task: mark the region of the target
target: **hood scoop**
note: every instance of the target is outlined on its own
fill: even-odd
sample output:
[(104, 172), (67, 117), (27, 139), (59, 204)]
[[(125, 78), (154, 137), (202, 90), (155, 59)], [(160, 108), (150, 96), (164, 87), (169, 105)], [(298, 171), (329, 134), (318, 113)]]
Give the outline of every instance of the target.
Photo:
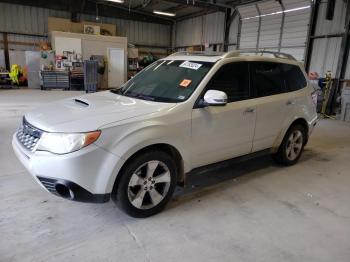
[(79, 104), (85, 107), (88, 107), (89, 105), (90, 104), (82, 100), (78, 99), (73, 99), (75, 103)]

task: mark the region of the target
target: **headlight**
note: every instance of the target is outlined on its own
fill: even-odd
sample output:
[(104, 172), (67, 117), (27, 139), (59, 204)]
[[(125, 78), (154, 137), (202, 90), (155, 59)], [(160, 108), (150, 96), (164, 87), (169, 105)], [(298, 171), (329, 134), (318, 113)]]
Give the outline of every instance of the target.
[(64, 133), (44, 133), (41, 138), (38, 146), (37, 150), (44, 151), (48, 151), (52, 153), (59, 154), (64, 154), (76, 151), (80, 149), (89, 145), (97, 140), (101, 133), (101, 131), (92, 131), (94, 132), (82, 133), (74, 133), (70, 134)]

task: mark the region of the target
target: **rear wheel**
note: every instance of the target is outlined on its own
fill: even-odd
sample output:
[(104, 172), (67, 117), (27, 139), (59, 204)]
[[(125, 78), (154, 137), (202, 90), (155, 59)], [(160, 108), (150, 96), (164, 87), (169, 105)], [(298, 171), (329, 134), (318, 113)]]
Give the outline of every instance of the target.
[(280, 146), (278, 151), (273, 157), (275, 161), (281, 164), (288, 165), (292, 165), (296, 163), (299, 159), (302, 153), (304, 146), (306, 142), (306, 131), (304, 127), (300, 125), (294, 125), (289, 129), (284, 138)]
[(176, 185), (177, 172), (174, 160), (166, 153), (158, 151), (151, 151), (142, 154), (136, 157), (125, 167), (120, 175), (122, 176), (118, 184), (117, 189), (113, 198), (114, 198), (118, 206), (131, 216), (136, 217), (147, 217), (155, 214), (163, 210), (173, 193)]

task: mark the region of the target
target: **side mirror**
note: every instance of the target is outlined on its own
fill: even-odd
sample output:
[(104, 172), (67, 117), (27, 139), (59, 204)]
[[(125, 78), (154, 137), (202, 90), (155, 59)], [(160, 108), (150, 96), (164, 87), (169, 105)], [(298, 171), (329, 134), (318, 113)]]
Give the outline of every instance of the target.
[(204, 103), (209, 106), (225, 106), (227, 103), (227, 94), (224, 92), (216, 90), (209, 90), (205, 93), (204, 98)]

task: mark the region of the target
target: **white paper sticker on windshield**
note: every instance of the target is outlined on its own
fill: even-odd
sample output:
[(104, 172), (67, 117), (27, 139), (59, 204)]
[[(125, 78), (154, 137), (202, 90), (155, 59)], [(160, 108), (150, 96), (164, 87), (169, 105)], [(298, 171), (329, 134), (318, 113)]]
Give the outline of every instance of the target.
[(188, 61), (186, 61), (184, 62), (178, 66), (180, 67), (189, 68), (189, 69), (198, 70), (202, 65), (202, 64), (190, 62)]

